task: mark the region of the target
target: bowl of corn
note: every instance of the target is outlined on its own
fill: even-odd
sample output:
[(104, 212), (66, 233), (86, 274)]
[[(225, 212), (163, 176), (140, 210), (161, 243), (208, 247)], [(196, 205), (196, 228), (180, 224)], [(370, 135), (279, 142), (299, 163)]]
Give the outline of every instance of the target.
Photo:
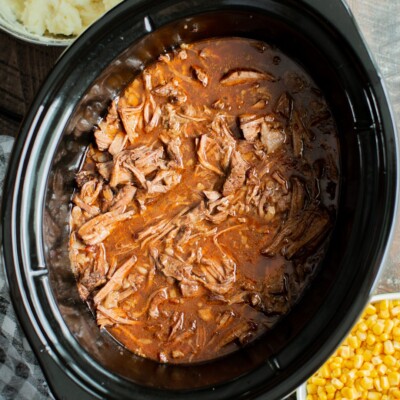
[(374, 296), (364, 310), (361, 317), (346, 338), (324, 365), (305, 382), (297, 391), (297, 400), (361, 399), (366, 400), (400, 400), (400, 293), (393, 293)]

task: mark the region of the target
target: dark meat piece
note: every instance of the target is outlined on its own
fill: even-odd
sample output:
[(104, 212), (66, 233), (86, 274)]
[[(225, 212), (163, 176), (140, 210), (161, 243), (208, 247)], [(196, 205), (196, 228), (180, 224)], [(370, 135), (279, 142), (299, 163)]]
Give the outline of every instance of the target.
[(132, 201), (137, 190), (135, 186), (129, 185), (124, 185), (120, 190), (115, 197), (114, 197), (112, 206), (110, 207), (110, 211), (112, 211), (121, 207), (128, 206), (131, 202)]
[(220, 83), (225, 86), (230, 86), (251, 83), (258, 81), (264, 80), (271, 81), (276, 81), (275, 77), (271, 74), (267, 72), (263, 72), (251, 69), (236, 69), (230, 71), (221, 78)]
[(181, 139), (178, 137), (173, 137), (171, 138), (164, 135), (160, 135), (160, 138), (167, 147), (167, 151), (168, 155), (171, 159), (176, 167), (182, 168), (183, 166), (183, 161), (182, 154), (180, 149), (182, 142), (181, 144)]
[(165, 254), (161, 254), (159, 257), (159, 265), (162, 272), (165, 276), (172, 277), (181, 282), (184, 278), (189, 279), (191, 276), (192, 265), (188, 265), (181, 261), (177, 259)]
[(104, 214), (99, 215), (87, 222), (78, 230), (78, 234), (86, 244), (93, 245), (102, 242), (111, 232), (115, 226), (118, 222), (123, 221), (132, 217), (135, 212), (131, 211), (124, 213), (125, 207), (120, 208)]
[(288, 119), (290, 118), (293, 106), (293, 102), (291, 98), (287, 92), (284, 92), (279, 98), (276, 105), (275, 109), (277, 113), (279, 113)]
[(261, 131), (260, 129), (261, 134), (260, 136), (262, 144), (267, 148), (267, 153), (271, 153), (278, 149), (283, 144), (285, 140), (285, 136), (280, 129), (277, 129), (273, 127), (268, 123), (264, 121), (261, 125)]
[(294, 218), (297, 214), (301, 212), (304, 206), (306, 193), (304, 186), (300, 180), (298, 179), (300, 178), (293, 177), (291, 180), (292, 192), (291, 205), (289, 214), (289, 218)]
[(280, 251), (288, 260), (292, 259), (295, 256), (304, 248), (310, 247), (312, 249), (316, 247), (324, 237), (329, 230), (331, 223), (329, 214), (326, 210), (323, 209), (319, 210), (304, 210), (304, 212), (294, 217), (288, 219), (274, 239), (272, 243), (268, 247), (261, 251), (262, 254), (271, 256)]
[(243, 133), (244, 138), (250, 142), (254, 142), (258, 138), (258, 134), (260, 133), (262, 125), (264, 121), (264, 117), (254, 114), (244, 114), (239, 117), (240, 121), (240, 127)]
[(108, 181), (110, 180), (113, 169), (114, 164), (113, 161), (111, 161), (107, 162), (97, 163), (96, 166), (99, 173), (104, 179)]
[(201, 136), (197, 152), (199, 163), (205, 168), (219, 175), (224, 175), (221, 169), (210, 163), (209, 158), (214, 157), (219, 154), (215, 154), (215, 147), (219, 145), (211, 138), (206, 134)]
[(179, 284), (179, 287), (181, 291), (183, 297), (193, 297), (199, 294), (199, 286), (197, 282), (191, 280), (183, 279), (182, 280)]
[(119, 107), (119, 114), (121, 118), (124, 128), (131, 143), (133, 143), (138, 135), (136, 129), (139, 123), (141, 117), (141, 113), (143, 109), (144, 103), (143, 103), (136, 107)]
[(83, 186), (86, 182), (93, 180), (93, 179), (95, 176), (94, 172), (93, 171), (81, 170), (83, 171), (79, 171), (75, 176), (75, 180), (79, 188)]
[(76, 194), (73, 198), (72, 200), (74, 204), (78, 206), (82, 210), (83, 210), (88, 214), (93, 217), (100, 213), (100, 208), (96, 206), (89, 205), (82, 200), (80, 196)]
[(92, 265), (87, 267), (83, 272), (78, 278), (79, 287), (80, 294), (83, 300), (86, 300), (89, 294), (97, 287), (105, 283), (106, 281), (106, 275), (108, 271), (108, 264), (106, 258), (106, 252), (104, 244), (96, 245), (94, 249), (90, 249), (89, 255), (92, 259)]
[(291, 243), (287, 246), (285, 256), (288, 260), (292, 258), (304, 248), (308, 247), (312, 250), (319, 245), (322, 239), (324, 238), (331, 227), (331, 219), (327, 211), (324, 212), (314, 213), (307, 228), (301, 237), (298, 237)]
[(152, 90), (152, 93), (158, 96), (165, 97), (171, 99), (175, 103), (180, 104), (185, 102), (187, 98), (187, 97), (183, 90), (177, 85), (175, 85), (176, 80), (168, 83), (167, 84), (158, 86)]
[(137, 260), (136, 256), (132, 256), (120, 267), (116, 271), (111, 278), (103, 288), (98, 292), (94, 298), (94, 302), (96, 305), (102, 302), (111, 291), (118, 290), (122, 285), (124, 280), (128, 275), (135, 264)]
[(180, 174), (173, 170), (160, 170), (152, 181), (147, 181), (147, 189), (149, 194), (158, 193), (165, 193), (175, 186), (180, 182), (181, 178)]
[(197, 80), (199, 80), (204, 87), (206, 87), (208, 84), (209, 78), (207, 74), (204, 70), (204, 69), (199, 66), (192, 66), (191, 69), (192, 67), (193, 74)]
[(128, 138), (126, 134), (122, 132), (118, 132), (114, 137), (114, 138), (108, 149), (108, 151), (111, 155), (115, 156), (121, 152), (124, 148), (127, 142)]
[(224, 184), (223, 189), (223, 193), (222, 191), (223, 196), (227, 196), (243, 186), (245, 182), (246, 177), (246, 173), (250, 166), (241, 156), (240, 152), (234, 151), (232, 156), (231, 163), (231, 169), (229, 174)]
[(113, 141), (115, 136), (121, 129), (121, 127), (117, 111), (116, 102), (117, 101), (113, 101), (108, 111), (106, 118), (101, 121), (98, 128), (94, 134), (98, 148), (101, 152), (107, 150)]

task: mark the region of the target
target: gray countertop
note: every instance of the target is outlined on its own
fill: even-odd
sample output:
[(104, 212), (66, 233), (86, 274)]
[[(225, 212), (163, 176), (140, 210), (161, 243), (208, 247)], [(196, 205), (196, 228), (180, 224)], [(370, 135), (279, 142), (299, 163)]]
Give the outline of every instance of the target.
[[(397, 120), (397, 128), (400, 135), (400, 0), (346, 0), (349, 6), (379, 68), (386, 85), (390, 98), (395, 117)], [(392, 243), (389, 249), (388, 256), (382, 268), (380, 278), (375, 289), (375, 293), (394, 292), (400, 292), (400, 215), (398, 215)]]

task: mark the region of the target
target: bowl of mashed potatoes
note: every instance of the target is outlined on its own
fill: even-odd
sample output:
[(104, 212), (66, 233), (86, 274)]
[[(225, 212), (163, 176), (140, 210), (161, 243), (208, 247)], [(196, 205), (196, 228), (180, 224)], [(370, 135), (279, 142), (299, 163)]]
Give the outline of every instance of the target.
[(13, 36), (25, 41), (37, 44), (61, 46), (67, 46), (89, 26), (104, 14), (116, 5), (122, 0), (0, 0), (0, 28)]

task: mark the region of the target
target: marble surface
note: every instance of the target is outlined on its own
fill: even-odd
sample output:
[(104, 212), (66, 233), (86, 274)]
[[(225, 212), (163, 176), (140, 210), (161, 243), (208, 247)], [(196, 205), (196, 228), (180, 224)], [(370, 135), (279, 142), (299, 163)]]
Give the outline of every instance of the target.
[[(384, 79), (389, 95), (392, 107), (397, 123), (398, 135), (400, 135), (400, 0), (346, 0), (349, 6), (377, 64)], [(374, 294), (389, 292), (400, 292), (400, 213), (398, 213), (396, 220), (396, 225), (393, 240), (388, 252), (386, 260), (382, 267), (381, 274), (375, 290)]]

